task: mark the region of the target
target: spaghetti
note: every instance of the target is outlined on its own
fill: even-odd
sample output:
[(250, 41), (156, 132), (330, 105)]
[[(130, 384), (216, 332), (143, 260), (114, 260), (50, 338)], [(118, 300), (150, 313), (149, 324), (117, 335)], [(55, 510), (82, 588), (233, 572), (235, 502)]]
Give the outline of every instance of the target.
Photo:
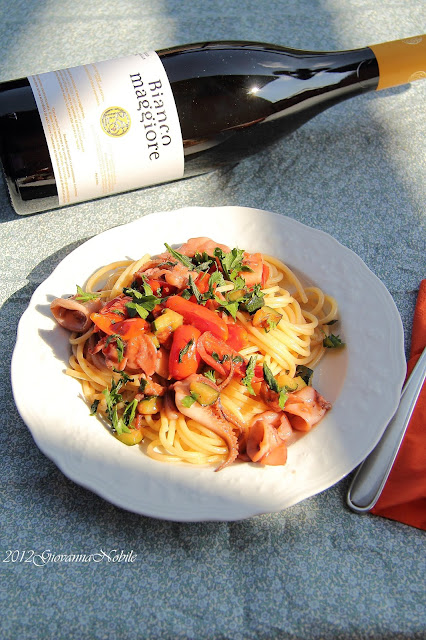
[(160, 461), (215, 465), (219, 470), (237, 458), (263, 464), (284, 464), (293, 431), (307, 431), (319, 421), (331, 406), (311, 385), (312, 372), (329, 346), (343, 346), (339, 338), (330, 333), (330, 326), (337, 321), (337, 302), (317, 287), (304, 287), (290, 268), (274, 257), (221, 246), (206, 238), (193, 238), (176, 250), (166, 245), (167, 251), (157, 257), (144, 256), (138, 260), (115, 262), (98, 269), (72, 299), (57, 299), (51, 304), (53, 316), (63, 326), (71, 330), (70, 341), (72, 352), (66, 373), (80, 381), (84, 395), (92, 410), (109, 423), (115, 436), (126, 444), (145, 443), (148, 456)]

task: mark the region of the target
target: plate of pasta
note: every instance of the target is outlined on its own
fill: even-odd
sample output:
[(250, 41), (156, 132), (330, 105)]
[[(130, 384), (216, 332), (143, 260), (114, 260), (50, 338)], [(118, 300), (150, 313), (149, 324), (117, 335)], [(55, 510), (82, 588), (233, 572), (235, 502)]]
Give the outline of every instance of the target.
[(38, 288), (20, 322), (12, 363), (12, 387), (17, 407), (40, 449), (70, 478), (118, 506), (140, 514), (178, 521), (235, 520), (283, 510), (332, 486), (350, 472), (373, 450), (396, 408), (405, 373), (402, 323), (390, 294), (358, 256), (325, 233), (278, 214), (240, 207), (193, 208), (155, 213), (97, 235), (70, 253)]

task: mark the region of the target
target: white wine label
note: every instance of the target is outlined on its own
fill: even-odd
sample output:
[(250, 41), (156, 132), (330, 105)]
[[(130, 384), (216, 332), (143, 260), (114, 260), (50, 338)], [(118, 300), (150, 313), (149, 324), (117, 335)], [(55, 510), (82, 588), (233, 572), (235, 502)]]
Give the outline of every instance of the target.
[(142, 54), (31, 76), (29, 80), (38, 108), (52, 161), (61, 206), (181, 178), (184, 170), (184, 154), (179, 120), (171, 87), (160, 58), (154, 51)]

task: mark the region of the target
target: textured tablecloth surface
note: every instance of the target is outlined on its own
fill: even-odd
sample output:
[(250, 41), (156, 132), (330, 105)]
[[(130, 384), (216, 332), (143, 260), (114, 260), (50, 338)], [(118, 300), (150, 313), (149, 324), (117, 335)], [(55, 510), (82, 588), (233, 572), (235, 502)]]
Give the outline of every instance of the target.
[[(426, 633), (425, 596), (425, 539), (419, 530), (371, 515), (357, 516), (344, 506), (349, 476), (330, 489), (283, 512), (231, 523), (171, 523), (125, 512), (67, 479), (38, 449), (14, 406), (9, 371), (17, 324), (34, 290), (72, 249), (99, 232), (156, 211), (192, 206), (240, 205), (275, 211), (327, 232), (357, 253), (388, 288), (402, 316), (407, 350), (418, 283), (425, 277), (425, 82), (358, 97), (326, 111), (284, 141), (229, 170), (28, 217), (19, 217), (12, 211), (4, 185), (0, 184), (1, 338), (1, 540), (1, 639), (213, 638), (217, 639), (424, 638)], [(425, 2), (416, 0), (292, 0), (282, 1), (124, 0), (119, 3), (108, 0), (21, 0), (11, 3), (0, 0), (0, 81), (49, 70), (187, 42), (224, 39), (255, 40), (314, 50), (348, 49), (425, 32)], [(134, 562), (78, 564), (5, 562), (12, 551), (91, 554), (116, 549), (133, 554)]]

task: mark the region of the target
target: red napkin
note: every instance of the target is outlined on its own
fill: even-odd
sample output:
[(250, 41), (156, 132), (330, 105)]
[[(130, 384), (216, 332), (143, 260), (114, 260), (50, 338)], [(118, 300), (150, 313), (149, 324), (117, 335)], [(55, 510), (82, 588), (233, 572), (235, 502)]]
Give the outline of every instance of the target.
[[(402, 522), (426, 531), (426, 382), (422, 388), (398, 454), (382, 493), (371, 513)], [(410, 374), (426, 345), (426, 280), (422, 280), (419, 291), (414, 315), (410, 357), (407, 367), (407, 376)]]

